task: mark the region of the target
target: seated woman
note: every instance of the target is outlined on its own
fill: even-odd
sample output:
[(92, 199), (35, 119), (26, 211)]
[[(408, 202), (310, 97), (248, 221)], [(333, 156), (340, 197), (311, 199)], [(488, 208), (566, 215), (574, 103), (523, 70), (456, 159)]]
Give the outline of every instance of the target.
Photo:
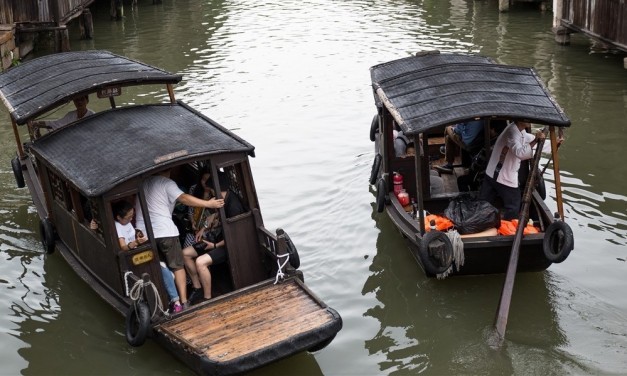
[[(200, 294), (202, 291), (202, 301), (211, 299), (212, 295), (212, 285), (211, 274), (209, 268), (212, 265), (216, 265), (224, 263), (228, 258), (225, 241), (223, 235), (219, 213), (212, 213), (206, 220), (197, 232), (195, 236), (196, 243), (183, 249), (183, 253), (186, 267), (192, 282), (192, 290), (189, 300), (192, 304), (196, 303), (200, 298)], [(228, 181), (225, 173), (220, 173), (219, 178), (221, 191), (221, 195), (225, 202), (224, 208), (227, 219), (245, 212), (245, 209), (236, 193), (228, 190)]]
[[(183, 246), (186, 247), (190, 246), (195, 243), (195, 234), (205, 222), (210, 213), (210, 209), (195, 207), (188, 207), (188, 220), (192, 231), (187, 233), (185, 237)], [(215, 193), (210, 186), (210, 181), (211, 175), (209, 167), (205, 166), (200, 172), (199, 177), (197, 182), (191, 186), (188, 193), (198, 198), (206, 200), (215, 197)]]
[[(127, 201), (123, 200), (113, 205), (113, 213), (115, 220), (115, 226), (117, 231), (120, 248), (125, 251), (137, 248), (142, 243), (148, 240), (141, 231), (134, 228), (131, 222), (134, 216), (134, 206)], [(167, 293), (170, 300), (169, 303), (170, 312), (177, 313), (182, 311), (183, 309), (179, 299), (178, 293), (176, 289), (172, 272), (167, 268), (163, 262), (160, 262), (162, 276)]]

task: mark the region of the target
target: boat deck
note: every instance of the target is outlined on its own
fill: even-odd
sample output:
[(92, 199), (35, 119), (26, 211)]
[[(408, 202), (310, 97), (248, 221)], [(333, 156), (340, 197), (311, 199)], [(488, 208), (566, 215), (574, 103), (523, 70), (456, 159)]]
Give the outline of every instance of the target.
[(313, 331), (332, 323), (336, 318), (325, 306), (311, 295), (302, 284), (292, 280), (277, 285), (267, 284), (250, 293), (231, 296), (216, 302), (212, 301), (202, 304), (197, 309), (195, 305), (192, 311), (156, 327), (156, 331), (169, 337), (171, 341), (181, 344), (201, 356), (205, 356), (213, 363), (227, 362), (272, 346), (282, 342), (292, 340), (300, 335)]

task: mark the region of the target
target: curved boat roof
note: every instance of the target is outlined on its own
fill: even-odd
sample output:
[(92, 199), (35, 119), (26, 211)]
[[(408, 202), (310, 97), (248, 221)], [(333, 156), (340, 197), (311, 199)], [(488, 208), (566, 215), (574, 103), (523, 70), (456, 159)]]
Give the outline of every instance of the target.
[(21, 124), (54, 108), (68, 102), (76, 96), (93, 92), (101, 88), (112, 86), (125, 86), (143, 84), (175, 84), (181, 81), (182, 77), (140, 62), (105, 51), (92, 50), (60, 53), (48, 55), (31, 60), (17, 66), (0, 75), (0, 96), (15, 122)]
[(405, 134), (415, 134), (424, 132), (430, 129), (478, 118), (501, 118), (526, 120), (533, 123), (560, 126), (570, 126), (570, 121), (545, 87), (533, 69), (529, 68), (496, 64), (490, 58), (474, 55), (452, 54), (440, 54), (436, 52), (403, 58), (374, 66), (370, 70), (376, 105), (387, 108)]
[(190, 160), (219, 153), (232, 153), (241, 152), (254, 156), (254, 147), (217, 123), (180, 102), (176, 104), (157, 104), (113, 109), (92, 115), (40, 138), (30, 146), (30, 150), (88, 197), (101, 195), (122, 182), (144, 173), (151, 173), (173, 162)]

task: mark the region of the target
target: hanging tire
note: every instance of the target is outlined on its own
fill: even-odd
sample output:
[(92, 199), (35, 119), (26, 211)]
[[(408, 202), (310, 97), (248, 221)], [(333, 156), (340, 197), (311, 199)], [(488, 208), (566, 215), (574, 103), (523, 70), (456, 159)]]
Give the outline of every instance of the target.
[(40, 220), (39, 227), (41, 240), (44, 251), (48, 254), (52, 254), (54, 251), (56, 246), (55, 243), (55, 236), (54, 227), (51, 221), (47, 218)]
[(373, 143), (375, 141), (376, 137), (376, 133), (380, 132), (379, 131), (379, 118), (378, 114), (375, 114), (372, 121), (370, 131), (370, 139)]
[(452, 265), (453, 259), (453, 247), (451, 242), (447, 235), (443, 232), (435, 230), (426, 233), (425, 234), (420, 243), (419, 250), (419, 256), (424, 269), (427, 274), (434, 275), (444, 273)]
[(283, 237), (286, 242), (286, 246), (289, 257), (289, 263), (294, 269), (298, 269), (300, 265), (300, 260), (297, 249), (289, 236), (283, 229), (280, 228), (276, 230), (277, 237)]
[(12, 168), (16, 182), (18, 188), (22, 188), (26, 185), (25, 184), (21, 163), (17, 156), (11, 160), (11, 162)]
[(387, 187), (384, 179), (380, 178), (377, 183), (377, 189), (376, 204), (377, 212), (381, 213), (384, 209), (386, 201)]
[(381, 164), (382, 159), (381, 155), (377, 153), (377, 154), (374, 159), (369, 182), (372, 185), (374, 185), (378, 176), (379, 171)]
[(537, 176), (536, 185), (535, 189), (543, 200), (547, 199), (546, 198), (546, 188), (545, 181), (542, 175), (538, 172)]
[(569, 225), (562, 221), (558, 220), (550, 224), (545, 233), (543, 241), (543, 251), (546, 258), (553, 263), (560, 263), (565, 260), (574, 248), (574, 238), (572, 230)]
[(289, 255), (289, 262), (291, 266), (295, 269), (298, 269), (300, 265), (300, 259), (296, 248), (291, 239), (287, 233), (284, 233), (285, 238), (287, 246), (287, 250)]
[(150, 326), (150, 312), (147, 303), (143, 301), (136, 301), (130, 306), (126, 316), (126, 336), (127, 342), (132, 346), (137, 347), (144, 344), (148, 334)]

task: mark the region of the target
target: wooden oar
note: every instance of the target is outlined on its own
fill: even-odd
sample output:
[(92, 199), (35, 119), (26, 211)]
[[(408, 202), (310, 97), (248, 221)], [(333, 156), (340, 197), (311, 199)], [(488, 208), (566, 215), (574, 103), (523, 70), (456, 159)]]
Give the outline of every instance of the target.
[(519, 216), (517, 229), (510, 256), (508, 267), (506, 273), (506, 277), (502, 292), (496, 317), (495, 328), (501, 343), (504, 338), (513, 289), (514, 282), (519, 255), (520, 246), (522, 239), (524, 229), (527, 225), (529, 209), (534, 186), (536, 173), (541, 155), (544, 142), (544, 139), (540, 139), (537, 144), (533, 162), (524, 191), (521, 211)]

